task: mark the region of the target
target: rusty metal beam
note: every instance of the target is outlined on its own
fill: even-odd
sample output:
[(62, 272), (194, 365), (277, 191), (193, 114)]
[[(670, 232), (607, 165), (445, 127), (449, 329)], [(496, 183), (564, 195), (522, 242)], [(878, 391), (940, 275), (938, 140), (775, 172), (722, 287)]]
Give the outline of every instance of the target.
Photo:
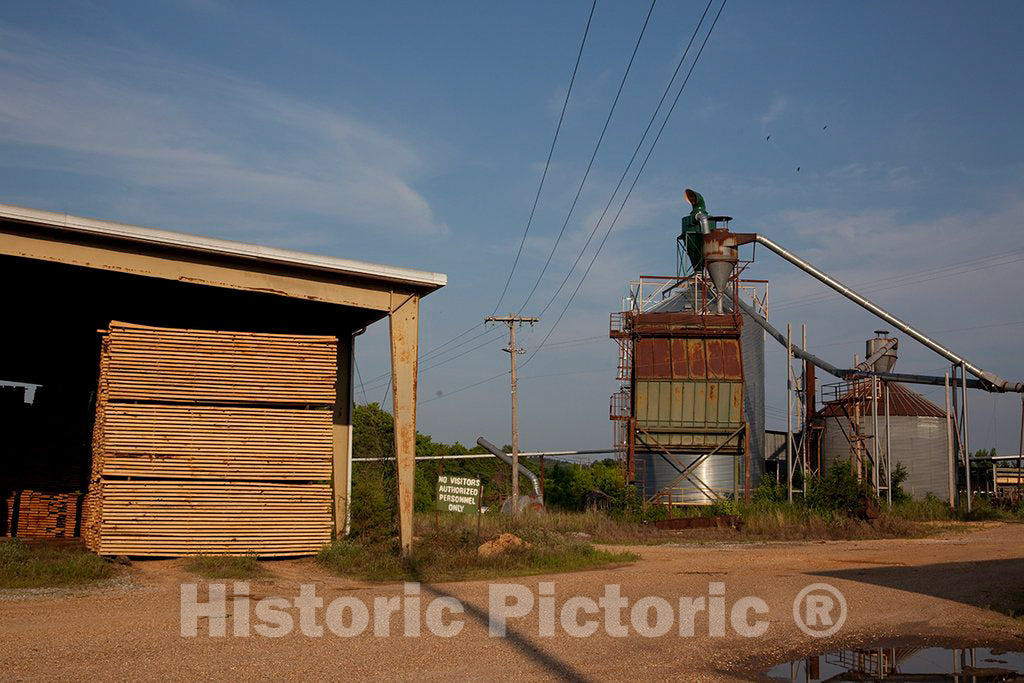
[(419, 296), (401, 297), (396, 296), (390, 316), (395, 451), (397, 466), (399, 522), (402, 553), (408, 555), (412, 550), (413, 522), (413, 506), (415, 475), (417, 365), (418, 361), (418, 318)]

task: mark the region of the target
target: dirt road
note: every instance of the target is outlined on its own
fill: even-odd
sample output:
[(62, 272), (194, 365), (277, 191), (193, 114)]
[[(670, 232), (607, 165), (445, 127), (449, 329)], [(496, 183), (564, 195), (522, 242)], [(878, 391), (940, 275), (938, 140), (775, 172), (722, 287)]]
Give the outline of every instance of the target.
[[(633, 547), (642, 559), (634, 564), (608, 570), (502, 580), (525, 587), (535, 602), (527, 616), (507, 619), (507, 637), (488, 636), (489, 582), (471, 582), (421, 586), (421, 609), (405, 611), (423, 617), (428, 603), (441, 594), (457, 598), (465, 612), (444, 614), (443, 623), (465, 622), (459, 634), (442, 639), (422, 624), (420, 637), (403, 636), (403, 611), (391, 616), (389, 637), (376, 637), (374, 599), (403, 596), (403, 585), (370, 585), (327, 575), (308, 559), (268, 563), (276, 578), (250, 585), (249, 637), (231, 636), (236, 621), (232, 582), (227, 582), (226, 618), (198, 619), (198, 637), (181, 636), (181, 584), (198, 582), (173, 561), (137, 562), (132, 569), (133, 586), (55, 596), (0, 595), (0, 677), (4, 679), (193, 679), (197, 678), (467, 680), (749, 679), (770, 664), (803, 655), (893, 639), (911, 639), (935, 644), (994, 645), (1024, 651), (1024, 621), (986, 608), (1024, 607), (1024, 524), (991, 524), (927, 539), (754, 545)], [(281, 638), (258, 635), (255, 624), (272, 625), (250, 606), (266, 596), (295, 600), (303, 583), (312, 584), (325, 606), (339, 597), (355, 597), (369, 608), (369, 625), (359, 637), (340, 637), (325, 627), (325, 607), (312, 614), (323, 636), (304, 635), (296, 607), (287, 610), (295, 626)], [(793, 602), (804, 587), (825, 582), (840, 591), (848, 606), (845, 622), (835, 635), (821, 639), (804, 635), (794, 619)], [(586, 600), (565, 605), (574, 596), (599, 600), (610, 585), (618, 585), (630, 604), (620, 615), (629, 635), (614, 638), (614, 618), (586, 612)], [(671, 606), (673, 620), (666, 634), (647, 638), (631, 625), (630, 607), (644, 597), (662, 597), (668, 602), (647, 601), (652, 607), (644, 624), (657, 627), (655, 603)], [(693, 616), (693, 636), (679, 635), (679, 624), (684, 621), (680, 598), (704, 599), (704, 609)], [(724, 584), (724, 636), (717, 636), (709, 618), (719, 583)], [(543, 592), (554, 590), (554, 636), (541, 635)], [(769, 612), (761, 614), (743, 602), (738, 621), (732, 621), (731, 610), (746, 595), (762, 599)], [(569, 611), (568, 630), (594, 619), (597, 631), (589, 637), (572, 637), (560, 620)], [(762, 636), (747, 637), (737, 632), (761, 621), (768, 625)], [(820, 629), (829, 625), (825, 615), (802, 609)], [(226, 627), (227, 637), (210, 637), (208, 628), (217, 622)], [(341, 615), (341, 629), (351, 626), (352, 609)], [(199, 601), (207, 600), (207, 586), (199, 581)], [(838, 600), (831, 611), (833, 624), (839, 617)]]

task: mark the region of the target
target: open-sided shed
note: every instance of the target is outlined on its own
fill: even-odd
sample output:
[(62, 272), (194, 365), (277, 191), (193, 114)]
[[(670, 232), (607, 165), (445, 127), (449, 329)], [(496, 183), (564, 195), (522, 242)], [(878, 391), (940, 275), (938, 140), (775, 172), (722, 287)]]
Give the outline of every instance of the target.
[[(352, 377), (354, 338), (369, 325), (386, 317), (390, 320), (395, 439), (398, 473), (401, 540), (404, 550), (411, 548), (416, 415), (417, 340), (420, 298), (447, 284), (444, 275), (71, 216), (63, 214), (0, 204), (0, 281), (4, 294), (4, 332), (0, 336), (0, 380), (77, 389), (87, 394), (95, 390), (101, 344), (98, 333), (115, 320), (162, 327), (337, 336), (336, 402), (333, 412), (333, 499), (335, 533), (345, 533), (351, 468)], [(19, 454), (8, 452), (5, 459), (16, 459)]]

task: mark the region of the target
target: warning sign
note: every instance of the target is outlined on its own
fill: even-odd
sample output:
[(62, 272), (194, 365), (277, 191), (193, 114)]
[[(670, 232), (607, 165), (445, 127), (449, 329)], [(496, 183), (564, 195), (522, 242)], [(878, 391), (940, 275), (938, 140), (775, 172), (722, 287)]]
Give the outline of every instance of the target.
[(443, 511), (472, 514), (478, 512), (481, 488), (481, 480), (477, 478), (454, 476), (442, 476), (438, 476), (437, 491), (437, 509)]

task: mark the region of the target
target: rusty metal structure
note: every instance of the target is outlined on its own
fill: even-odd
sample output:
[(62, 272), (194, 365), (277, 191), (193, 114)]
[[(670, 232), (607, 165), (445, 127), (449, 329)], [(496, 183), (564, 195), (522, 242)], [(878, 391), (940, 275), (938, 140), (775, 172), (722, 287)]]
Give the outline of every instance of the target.
[(764, 408), (763, 391), (763, 332), (755, 325), (744, 325), (745, 314), (735, 302), (742, 294), (763, 308), (765, 283), (730, 278), (722, 294), (706, 273), (693, 273), (670, 277), (644, 277), (632, 284), (622, 310), (611, 315), (610, 335), (619, 345), (618, 378), (622, 387), (610, 399), (616, 456), (646, 501), (669, 505), (706, 505), (722, 499), (746, 497), (762, 473)]
[[(786, 475), (792, 500), (795, 455), (805, 480), (823, 472), (822, 454), (812, 445), (823, 437), (823, 422), (815, 416), (816, 367), (848, 383), (842, 408), (853, 409), (848, 440), (859, 475), (870, 478), (876, 492), (891, 497), (890, 391), (892, 382), (947, 385), (952, 408), (944, 412), (947, 433), (954, 429), (957, 437), (947, 436), (948, 489), (951, 502), (954, 496), (953, 461), (964, 463), (967, 510), (971, 505), (968, 429), (967, 387), (998, 393), (1024, 393), (1024, 383), (1006, 380), (977, 366), (762, 234), (731, 232), (730, 217), (709, 215), (702, 195), (688, 188), (683, 194), (693, 209), (682, 220), (682, 231), (677, 240), (677, 272), (675, 278), (643, 278), (632, 287), (621, 312), (611, 315), (610, 336), (619, 342), (618, 378), (622, 387), (610, 398), (614, 446), (631, 482), (635, 482), (648, 501), (677, 505), (707, 503), (748, 492), (756, 459), (751, 459), (750, 439), (763, 440), (763, 420), (756, 426), (747, 414), (751, 403), (743, 400), (744, 388), (755, 384), (745, 372), (745, 354), (740, 352), (745, 320), (755, 322), (762, 345), (765, 332), (786, 347), (787, 383)], [(806, 351), (806, 333), (802, 328), (799, 347), (793, 340), (789, 324), (785, 336), (767, 321), (766, 294), (745, 300), (739, 294), (741, 287), (740, 273), (752, 262), (739, 259), (741, 245), (763, 246), (952, 363), (952, 378), (892, 373), (897, 342), (882, 333), (868, 341), (864, 362), (841, 369)], [(795, 445), (792, 425), (794, 402), (804, 424)], [(793, 357), (805, 361), (800, 377), (792, 370)], [(878, 423), (884, 405), (886, 434), (883, 442)], [(870, 439), (861, 417), (871, 416)], [(732, 468), (722, 464), (722, 456), (734, 456)], [(1022, 401), (1022, 450), (1024, 446), (1024, 405)]]

